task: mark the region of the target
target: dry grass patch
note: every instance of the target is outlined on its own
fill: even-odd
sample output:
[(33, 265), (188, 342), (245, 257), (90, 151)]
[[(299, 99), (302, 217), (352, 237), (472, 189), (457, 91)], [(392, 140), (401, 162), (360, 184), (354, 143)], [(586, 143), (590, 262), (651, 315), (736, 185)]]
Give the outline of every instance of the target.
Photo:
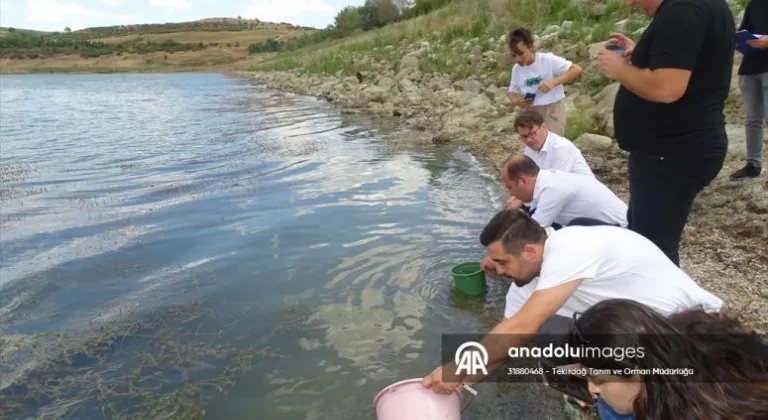
[(191, 51), (172, 53), (157, 52), (146, 54), (116, 54), (106, 55), (96, 58), (85, 58), (78, 55), (61, 55), (47, 58), (18, 60), (5, 59), (0, 61), (0, 73), (42, 73), (65, 72), (94, 72), (99, 73), (122, 72), (184, 71), (202, 70), (212, 66), (224, 66), (231, 65), (247, 57), (247, 52), (244, 47), (240, 49), (230, 48), (208, 48), (201, 51)]
[(203, 31), (195, 32), (176, 32), (160, 34), (135, 34), (116, 37), (112, 37), (97, 39), (99, 41), (111, 44), (115, 44), (127, 42), (139, 39), (153, 42), (172, 41), (182, 43), (196, 43), (201, 42), (205, 44), (214, 43), (233, 43), (237, 42), (247, 47), (247, 44), (263, 41), (269, 38), (289, 38), (302, 33), (294, 30), (266, 29), (263, 30), (245, 31), (213, 31), (207, 32)]

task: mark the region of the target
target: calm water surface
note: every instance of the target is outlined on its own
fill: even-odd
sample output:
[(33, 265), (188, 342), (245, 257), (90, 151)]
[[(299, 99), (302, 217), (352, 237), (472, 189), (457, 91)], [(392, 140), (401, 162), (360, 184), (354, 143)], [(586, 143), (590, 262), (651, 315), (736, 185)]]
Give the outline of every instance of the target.
[[(253, 419), (372, 419), (371, 400), (378, 391), (394, 381), (424, 375), (437, 365), (440, 332), (477, 331), (500, 317), (507, 286), (490, 279), (486, 298), (466, 299), (451, 291), (450, 267), (457, 262), (483, 257), (477, 234), (503, 200), (495, 180), (468, 155), (446, 148), (413, 146), (393, 128), (340, 114), (333, 106), (315, 99), (281, 93), (219, 75), (172, 75), (0, 76), (0, 248), (0, 418), (174, 418)], [(465, 411), (468, 419), (545, 418), (534, 392), (505, 394), (494, 384), (482, 384), (480, 394)]]

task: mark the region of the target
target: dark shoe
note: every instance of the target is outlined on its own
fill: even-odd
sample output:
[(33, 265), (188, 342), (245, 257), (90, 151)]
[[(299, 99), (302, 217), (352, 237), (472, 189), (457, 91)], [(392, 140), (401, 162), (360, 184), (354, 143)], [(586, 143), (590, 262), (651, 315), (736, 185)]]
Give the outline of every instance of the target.
[(731, 180), (736, 180), (746, 178), (753, 178), (758, 177), (761, 173), (761, 167), (755, 165), (751, 163), (747, 163), (744, 167), (736, 171), (730, 175)]

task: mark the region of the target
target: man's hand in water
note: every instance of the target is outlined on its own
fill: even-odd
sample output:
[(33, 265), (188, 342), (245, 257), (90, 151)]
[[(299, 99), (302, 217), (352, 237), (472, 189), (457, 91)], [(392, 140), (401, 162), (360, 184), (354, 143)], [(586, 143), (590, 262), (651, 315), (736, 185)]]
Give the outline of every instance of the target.
[[(423, 378), (422, 384), (425, 388), (432, 389), (436, 392), (442, 394), (450, 394), (460, 387), (461, 383), (459, 378), (454, 375), (456, 368), (451, 362), (443, 366), (439, 366), (428, 375)], [(443, 380), (443, 372), (446, 372), (446, 378)]]

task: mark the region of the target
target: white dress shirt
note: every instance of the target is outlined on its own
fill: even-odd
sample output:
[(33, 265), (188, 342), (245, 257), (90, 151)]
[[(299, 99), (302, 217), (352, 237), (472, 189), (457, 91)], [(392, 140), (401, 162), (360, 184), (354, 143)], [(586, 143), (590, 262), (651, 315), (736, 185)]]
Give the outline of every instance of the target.
[(575, 280), (583, 280), (571, 296), (556, 313), (570, 318), (574, 312), (583, 312), (597, 303), (607, 299), (630, 299), (644, 304), (665, 315), (699, 307), (707, 311), (719, 311), (723, 304), (723, 300), (702, 288), (690, 277), (678, 267), (653, 243), (643, 236), (628, 229), (609, 226), (575, 226), (561, 229), (549, 234), (544, 247), (544, 258), (539, 277), (520, 289), (513, 284), (508, 292), (505, 318), (513, 317), (535, 291), (556, 287)]
[(532, 159), (542, 169), (553, 169), (591, 176), (595, 176), (579, 149), (569, 140), (550, 131), (540, 151), (536, 151), (526, 145), (523, 153)]
[(623, 227), (627, 227), (627, 205), (606, 186), (594, 177), (554, 170), (540, 170), (535, 183), (533, 198), (533, 202), (537, 203), (532, 218), (545, 228), (555, 223), (565, 226), (572, 220), (579, 217), (587, 217)]

